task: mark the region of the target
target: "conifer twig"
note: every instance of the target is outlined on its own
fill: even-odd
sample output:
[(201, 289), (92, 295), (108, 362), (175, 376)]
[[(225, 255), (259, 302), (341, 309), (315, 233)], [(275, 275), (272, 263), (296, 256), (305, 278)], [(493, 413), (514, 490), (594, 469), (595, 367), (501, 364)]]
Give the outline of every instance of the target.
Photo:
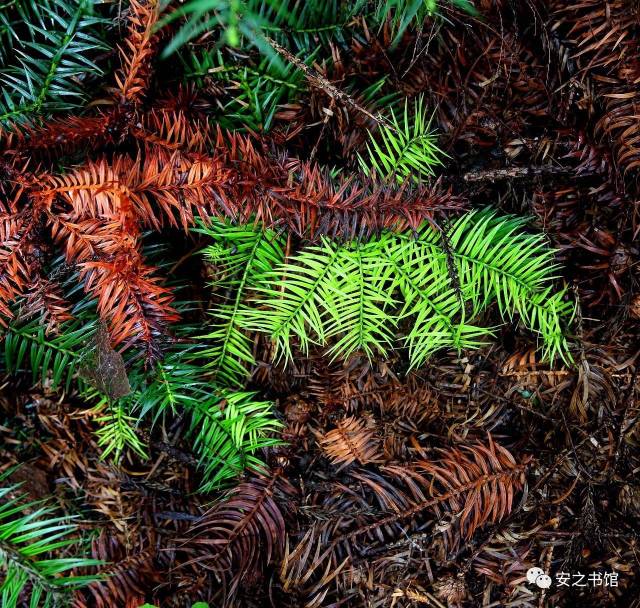
[(303, 72), (309, 81), (315, 86), (322, 89), (326, 93), (333, 99), (341, 102), (371, 119), (378, 125), (384, 125), (396, 132), (395, 126), (379, 114), (374, 115), (355, 101), (351, 96), (334, 86), (330, 81), (315, 70), (306, 64), (293, 54), (270, 37), (264, 36), (266, 41), (276, 52)]

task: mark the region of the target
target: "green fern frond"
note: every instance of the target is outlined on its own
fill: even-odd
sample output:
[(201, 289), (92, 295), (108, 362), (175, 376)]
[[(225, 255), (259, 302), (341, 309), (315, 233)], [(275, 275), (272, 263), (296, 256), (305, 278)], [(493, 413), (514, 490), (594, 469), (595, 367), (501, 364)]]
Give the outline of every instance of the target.
[(81, 83), (90, 74), (103, 74), (92, 58), (98, 50), (108, 48), (102, 39), (101, 29), (106, 20), (95, 16), (94, 9), (95, 0), (46, 0), (42, 2), (19, 0), (6, 9), (0, 21), (5, 39), (11, 41), (11, 53), (16, 62), (10, 65), (3, 65), (0, 71), (0, 81), (3, 86), (0, 102), (0, 123), (15, 123), (30, 119), (37, 115), (68, 110), (81, 104), (85, 98)]
[(145, 458), (145, 449), (134, 429), (149, 414), (155, 422), (166, 413), (184, 416), (188, 422), (187, 435), (192, 441), (192, 449), (198, 460), (203, 479), (200, 491), (208, 492), (235, 478), (246, 469), (260, 471), (264, 466), (257, 453), (262, 448), (282, 443), (273, 435), (281, 426), (273, 416), (271, 402), (255, 401), (253, 394), (226, 389), (212, 381), (207, 365), (210, 356), (209, 344), (197, 337), (196, 327), (182, 326), (179, 338), (150, 372), (145, 372), (141, 363), (135, 361), (128, 375), (133, 392), (111, 404), (108, 398), (92, 389), (91, 395), (85, 391), (84, 395), (108, 413), (96, 420), (102, 425), (97, 432), (104, 456), (119, 458), (127, 447)]
[(15, 45), (19, 45), (22, 37), (21, 29), (25, 27), (30, 28), (32, 23), (40, 26), (44, 26), (42, 8), (50, 6), (48, 0), (6, 0), (0, 7), (0, 62), (4, 63), (12, 54)]
[(440, 5), (450, 4), (472, 15), (478, 15), (478, 11), (470, 0), (379, 0), (375, 3), (374, 22), (379, 26), (389, 22), (394, 38), (394, 43), (398, 42), (409, 27), (415, 24), (416, 28), (420, 28), (427, 17), (440, 14)]
[(275, 0), (248, 0), (244, 2), (237, 0), (192, 0), (168, 15), (164, 22), (183, 21), (183, 25), (163, 52), (166, 57), (205, 32), (219, 32), (219, 42), (234, 47), (246, 48), (254, 46), (266, 57), (278, 63), (282, 61), (265, 39), (266, 35), (293, 46), (293, 50), (310, 52), (320, 45), (345, 44), (347, 27), (358, 13), (352, 4), (338, 0), (315, 2)]
[(341, 248), (333, 279), (328, 288), (324, 305), (329, 315), (326, 327), (326, 339), (338, 338), (329, 352), (335, 357), (349, 357), (353, 352), (362, 351), (372, 358), (375, 352), (386, 353), (386, 347), (392, 344), (396, 322), (389, 311), (396, 302), (391, 295), (394, 279), (391, 267), (379, 258), (378, 242), (360, 247)]
[(78, 557), (53, 558), (49, 555), (64, 548), (68, 553), (74, 548), (78, 551), (77, 526), (70, 522), (70, 518), (54, 516), (55, 509), (44, 501), (29, 501), (26, 495), (20, 492), (19, 485), (4, 485), (10, 471), (0, 475), (0, 581), (0, 597), (3, 608), (17, 608), (22, 605), (51, 607), (71, 605), (70, 592), (99, 579), (95, 576), (68, 574), (72, 571), (102, 565), (100, 561)]
[(192, 441), (192, 449), (197, 457), (203, 479), (200, 491), (208, 493), (235, 478), (246, 469), (257, 471), (265, 468), (257, 453), (263, 448), (281, 444), (280, 440), (272, 435), (281, 427), (273, 416), (273, 403), (255, 400), (253, 393), (235, 392), (212, 382), (207, 366), (209, 354), (207, 343), (193, 342), (198, 333), (194, 327), (182, 326), (180, 338), (150, 372), (145, 371), (141, 362), (135, 361), (129, 371), (129, 379), (132, 389), (130, 394), (113, 402), (94, 388), (86, 388), (82, 394), (86, 401), (95, 403), (96, 409), (103, 409), (105, 414), (95, 419), (100, 425), (96, 432), (104, 457), (120, 458), (126, 449), (130, 449), (141, 457), (146, 459), (146, 450), (135, 429), (146, 416), (151, 416), (153, 423), (168, 412), (183, 416), (188, 420), (187, 435)]
[(8, 58), (13, 58), (19, 49), (24, 48), (25, 43), (37, 39), (40, 31), (50, 29), (52, 24), (51, 17), (59, 11), (70, 13), (72, 4), (64, 5), (61, 0), (5, 0), (0, 6), (0, 61), (4, 64)]
[(552, 362), (559, 358), (569, 365), (572, 361), (564, 325), (574, 318), (575, 308), (573, 303), (567, 300), (565, 291), (554, 293), (550, 287), (543, 291), (529, 295), (528, 308), (521, 313), (523, 317), (525, 326), (534, 331), (539, 335), (542, 341), (542, 359)]
[(445, 252), (436, 244), (429, 242), (429, 238), (438, 234), (432, 230), (420, 240), (409, 238), (402, 245), (396, 236), (387, 237), (387, 246), (381, 251), (382, 257), (393, 270), (404, 305), (397, 315), (399, 319), (413, 319), (413, 327), (405, 339), (408, 347), (411, 367), (420, 367), (432, 353), (445, 348), (454, 348), (459, 351), (479, 347), (485, 342), (481, 339), (491, 335), (491, 330), (465, 323), (465, 309), (467, 297), (474, 295), (467, 289), (461, 294), (450, 273)]
[(45, 324), (37, 317), (23, 323), (20, 319), (12, 321), (4, 333), (4, 365), (7, 372), (14, 373), (27, 369), (32, 372), (34, 381), (48, 384), (52, 389), (61, 388), (68, 391), (74, 376), (79, 370), (87, 350), (97, 329), (97, 320), (93, 303), (83, 300), (72, 309), (73, 319), (62, 324), (56, 333), (47, 333)]
[(347, 357), (358, 349), (372, 356), (374, 351), (385, 352), (385, 347), (391, 344), (395, 321), (389, 310), (395, 302), (391, 296), (393, 279), (389, 266), (381, 262), (376, 244), (363, 247), (336, 244), (324, 238), (319, 246), (311, 246), (289, 258), (285, 264), (263, 275), (262, 282), (255, 290), (261, 294), (258, 309), (248, 310), (244, 320), (247, 328), (268, 332), (276, 343), (278, 352), (290, 360), (292, 356), (291, 346), (295, 337), (303, 353), (307, 353), (311, 345), (322, 345), (332, 338), (337, 339), (330, 352), (335, 357)]
[[(352, 86), (346, 85), (345, 89), (348, 93), (362, 101), (363, 105), (369, 109), (374, 109), (393, 113), (397, 112), (403, 98), (399, 92), (393, 89), (393, 85), (389, 86), (389, 80), (388, 76), (383, 76), (360, 91)], [(384, 89), (388, 90), (385, 93)]]
[(374, 351), (384, 353), (396, 334), (396, 328), (411, 325), (403, 340), (409, 348), (410, 367), (420, 366), (433, 353), (443, 348), (477, 348), (492, 335), (492, 329), (474, 323), (493, 301), (503, 322), (509, 322), (517, 315), (524, 326), (538, 335), (542, 343), (544, 356), (552, 361), (558, 356), (568, 363), (572, 361), (563, 329), (572, 317), (574, 306), (566, 297), (566, 290), (553, 288), (557, 267), (553, 262), (553, 250), (547, 246), (542, 235), (525, 233), (522, 220), (508, 216), (502, 218), (489, 210), (464, 214), (442, 233), (426, 224), (417, 235), (385, 233), (366, 244), (337, 244), (324, 241), (318, 246), (305, 247), (272, 271), (263, 275), (255, 310), (246, 316), (247, 328), (268, 334), (274, 342), (277, 356), (292, 360), (294, 341), (305, 354), (312, 345), (329, 346), (332, 356), (346, 358), (357, 350), (371, 357)]
[[(526, 233), (523, 229), (526, 219), (511, 217), (500, 217), (492, 212), (476, 213), (461, 217), (448, 232), (448, 238), (460, 283), (470, 292), (474, 316), (485, 309), (491, 301), (496, 301), (502, 319), (511, 320), (514, 314), (518, 314), (527, 328), (535, 332), (542, 338), (546, 355), (552, 360), (567, 351), (562, 342), (561, 319), (570, 320), (575, 306), (564, 298), (564, 292), (552, 293), (549, 283), (557, 277), (559, 266), (554, 263), (554, 251), (549, 248), (543, 235)], [(446, 258), (442, 256), (441, 264), (446, 264)]]
[(166, 353), (162, 360), (156, 363), (150, 375), (137, 367), (130, 371), (129, 375), (134, 386), (134, 391), (129, 399), (132, 409), (141, 418), (151, 414), (154, 423), (167, 412), (176, 415), (191, 411), (197, 406), (202, 396), (197, 393), (207, 386), (203, 377), (202, 366), (192, 362), (192, 357), (189, 353), (191, 345), (176, 346)]
[(247, 314), (246, 302), (249, 296), (260, 284), (264, 274), (282, 262), (284, 255), (284, 239), (271, 230), (261, 230), (214, 221), (210, 225), (199, 230), (214, 240), (214, 244), (204, 250), (205, 257), (219, 275), (214, 285), (221, 301), (210, 310), (213, 321), (212, 331), (203, 337), (210, 345), (202, 355), (208, 360), (207, 367), (212, 372), (212, 379), (223, 386), (242, 386), (247, 376), (247, 368), (255, 364), (252, 349), (252, 342), (243, 329), (243, 320)]
[[(204, 75), (224, 85), (228, 95), (221, 100), (221, 106), (215, 117), (216, 121), (221, 127), (232, 130), (268, 131), (280, 105), (291, 102), (305, 87), (305, 76), (294, 64), (285, 65), (271, 57), (266, 57), (256, 65), (229, 64), (220, 50), (208, 48), (204, 51), (192, 51), (185, 60), (187, 78), (202, 85)], [(300, 58), (309, 65), (317, 55), (313, 52)]]
[(103, 448), (101, 458), (105, 459), (111, 456), (118, 462), (126, 448), (130, 449), (144, 459), (148, 458), (144, 445), (136, 433), (135, 428), (139, 419), (126, 413), (123, 403), (119, 402), (110, 407), (106, 414), (95, 419), (101, 425), (95, 432), (99, 447)]
[(345, 254), (345, 247), (323, 239), (321, 246), (309, 246), (302, 252), (288, 259), (286, 263), (276, 269), (265, 274), (264, 283), (256, 289), (261, 295), (258, 309), (252, 310), (245, 320), (247, 329), (263, 331), (269, 334), (276, 344), (276, 351), (284, 355), (287, 360), (291, 360), (293, 355), (291, 348), (295, 337), (302, 351), (307, 353), (312, 344), (321, 345), (326, 343), (328, 321), (331, 316), (326, 304), (331, 299), (332, 287), (337, 286), (337, 280)]
[(412, 113), (406, 99), (403, 116), (400, 121), (394, 111), (390, 110), (390, 124), (381, 124), (378, 134), (370, 133), (370, 140), (367, 144), (368, 155), (366, 159), (358, 155), (361, 168), (367, 175), (373, 171), (382, 179), (394, 179), (400, 182), (411, 180), (417, 181), (435, 175), (435, 167), (442, 165), (442, 158), (448, 156), (437, 145), (437, 136), (431, 129), (431, 121), (423, 106), (423, 98), (421, 95), (415, 102)]
[(199, 491), (209, 492), (219, 488), (222, 484), (238, 477), (246, 469), (255, 472), (263, 471), (265, 466), (255, 453), (261, 449), (282, 444), (280, 440), (271, 436), (284, 426), (274, 419), (272, 413), (273, 403), (265, 401), (256, 401), (256, 393), (223, 391), (202, 402), (193, 412), (193, 417), (189, 436), (194, 440), (193, 449), (198, 454), (204, 479)]
[(281, 425), (273, 417), (271, 402), (256, 402), (252, 393), (237, 392), (218, 388), (207, 375), (206, 365), (208, 354), (206, 347), (193, 348), (177, 345), (162, 361), (158, 363), (156, 373), (147, 378), (146, 384), (138, 388), (126, 399), (131, 405), (131, 409), (139, 418), (151, 411), (156, 419), (168, 407), (189, 419), (188, 436), (193, 442), (191, 447), (197, 456), (203, 479), (200, 491), (208, 492), (235, 478), (247, 468), (254, 471), (261, 470), (264, 466), (256, 453), (263, 448), (282, 443), (273, 435)]
[(257, 309), (247, 313), (245, 320), (248, 328), (267, 332), (276, 343), (277, 350), (289, 361), (292, 357), (291, 345), (296, 338), (303, 353), (307, 353), (311, 345), (323, 345), (333, 338), (337, 340), (329, 352), (335, 357), (347, 357), (356, 351), (362, 351), (373, 357), (374, 351), (386, 353), (386, 347), (392, 343), (396, 321), (390, 310), (396, 303), (392, 296), (396, 282), (392, 267), (381, 259), (379, 241), (361, 247), (347, 244), (342, 245), (323, 239), (321, 245), (307, 247), (297, 254), (287, 259), (286, 263), (263, 276), (263, 284), (255, 289), (261, 294)]

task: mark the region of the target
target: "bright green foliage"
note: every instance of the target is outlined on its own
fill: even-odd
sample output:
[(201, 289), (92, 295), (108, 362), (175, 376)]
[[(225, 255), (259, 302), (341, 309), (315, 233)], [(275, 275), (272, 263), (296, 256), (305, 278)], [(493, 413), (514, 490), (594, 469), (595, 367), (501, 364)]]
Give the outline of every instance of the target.
[(259, 290), (262, 294), (258, 307), (247, 318), (250, 328), (268, 332), (276, 343), (277, 351), (292, 359), (292, 348), (295, 338), (305, 353), (312, 344), (324, 344), (335, 336), (338, 340), (331, 350), (336, 356), (347, 357), (356, 350), (362, 350), (371, 356), (374, 350), (385, 352), (385, 346), (391, 343), (395, 323), (388, 310), (394, 302), (387, 287), (392, 279), (389, 265), (382, 263), (375, 243), (361, 247), (335, 244), (323, 238), (321, 246), (310, 246), (266, 275)]
[(370, 109), (376, 109), (380, 111), (385, 111), (394, 112), (401, 104), (403, 98), (398, 91), (392, 91), (385, 93), (382, 91), (389, 82), (389, 79), (386, 75), (377, 80), (364, 89), (359, 91), (353, 86), (347, 86), (345, 89), (350, 95), (358, 97), (360, 101)]
[(221, 391), (202, 402), (193, 412), (193, 419), (189, 436), (194, 439), (193, 449), (199, 455), (204, 481), (200, 489), (203, 492), (213, 491), (222, 484), (238, 477), (244, 470), (259, 471), (265, 468), (263, 464), (254, 454), (258, 449), (282, 444), (279, 440), (269, 435), (277, 432), (283, 426), (272, 417), (272, 402), (256, 401), (256, 393), (244, 392)]
[(12, 321), (4, 336), (4, 363), (7, 372), (15, 372), (27, 368), (32, 370), (34, 382), (48, 383), (51, 388), (63, 388), (68, 391), (74, 376), (82, 363), (83, 355), (97, 328), (97, 324), (91, 303), (83, 301), (72, 310), (73, 320), (65, 323), (64, 331), (46, 333), (46, 325), (37, 317), (26, 322)]
[[(235, 478), (246, 468), (254, 471), (262, 469), (263, 465), (256, 454), (262, 448), (281, 443), (271, 435), (281, 426), (272, 416), (272, 402), (256, 401), (253, 393), (237, 392), (222, 388), (212, 381), (205, 365), (209, 362), (208, 342), (198, 346), (177, 344), (171, 348), (162, 361), (158, 362), (152, 375), (145, 374), (139, 369), (133, 369), (129, 376), (133, 389), (132, 394), (120, 400), (139, 419), (152, 412), (155, 421), (168, 410), (178, 414), (188, 414), (187, 435), (192, 443), (192, 449), (198, 458), (203, 477), (202, 492), (210, 491)], [(184, 327), (181, 333), (183, 340), (185, 335), (196, 336), (194, 328)]]
[(330, 0), (317, 2), (273, 0), (192, 0), (170, 14), (167, 21), (172, 21), (186, 17), (186, 21), (165, 50), (165, 55), (169, 55), (188, 42), (206, 32), (220, 31), (221, 41), (233, 47), (256, 46), (266, 57), (275, 58), (275, 52), (265, 39), (265, 35), (287, 42), (289, 48), (292, 42), (296, 49), (311, 51), (320, 43), (344, 42), (343, 32), (356, 13), (353, 5), (337, 0)]
[(92, 59), (98, 50), (107, 48), (100, 35), (105, 20), (94, 15), (95, 0), (17, 0), (2, 7), (0, 14), (0, 43), (2, 47), (0, 77), (2, 92), (0, 99), (0, 123), (18, 123), (38, 115), (63, 111), (81, 105), (85, 98), (82, 87), (83, 80), (91, 74), (98, 75), (102, 72)]
[(384, 352), (394, 339), (396, 328), (410, 327), (403, 340), (408, 348), (411, 367), (421, 366), (431, 354), (442, 348), (474, 348), (482, 344), (493, 332), (472, 322), (494, 301), (504, 322), (518, 314), (522, 324), (540, 337), (545, 357), (550, 360), (560, 357), (569, 362), (570, 356), (562, 326), (572, 318), (573, 306), (566, 298), (566, 290), (554, 291), (552, 282), (555, 277), (554, 251), (546, 245), (543, 235), (523, 232), (524, 221), (513, 217), (501, 217), (490, 211), (469, 213), (456, 220), (443, 234), (426, 224), (416, 236), (385, 234), (363, 245), (354, 243), (340, 244), (323, 241), (321, 246), (307, 246), (265, 276), (253, 314), (247, 316), (247, 327), (271, 335), (279, 354), (290, 361), (294, 339), (304, 353), (313, 345), (331, 345), (330, 352), (335, 357), (345, 358), (358, 349), (371, 357), (375, 351)]
[[(97, 431), (98, 443), (104, 448), (103, 457), (111, 456), (118, 459), (126, 447), (142, 456), (146, 457), (143, 445), (135, 432), (136, 420), (129, 415), (123, 400), (114, 403), (108, 396), (99, 392), (83, 378), (83, 367), (90, 365), (95, 348), (94, 338), (98, 325), (95, 303), (82, 298), (72, 309), (73, 318), (65, 322), (55, 331), (47, 331), (46, 325), (38, 317), (27, 321), (15, 319), (3, 333), (4, 349), (4, 367), (7, 372), (14, 373), (30, 369), (34, 380), (53, 389), (70, 390), (72, 381), (77, 378), (80, 393), (88, 403), (95, 403), (99, 409), (105, 408), (106, 413), (95, 421), (101, 425)], [(80, 284), (71, 276), (63, 283), (67, 287), (75, 283), (76, 287), (69, 291), (68, 296), (78, 295)], [(143, 374), (139, 363), (139, 371), (136, 378)], [(55, 264), (61, 264), (62, 260), (58, 259)]]
[(262, 448), (282, 443), (272, 435), (282, 426), (273, 418), (271, 402), (257, 401), (254, 393), (236, 392), (223, 388), (213, 381), (208, 367), (210, 342), (194, 343), (195, 328), (184, 325), (180, 329), (179, 337), (181, 341), (170, 346), (164, 357), (150, 372), (146, 372), (139, 360), (133, 363), (128, 374), (132, 390), (130, 394), (113, 402), (105, 395), (92, 388), (83, 390), (83, 398), (106, 411), (97, 421), (102, 424), (97, 433), (104, 455), (119, 458), (126, 448), (146, 458), (145, 448), (134, 430), (147, 415), (151, 415), (155, 424), (167, 413), (185, 416), (188, 423), (186, 433), (191, 442), (191, 448), (198, 459), (203, 478), (201, 491), (208, 492), (237, 477), (246, 468), (253, 471), (261, 470), (264, 466), (256, 454)]
[[(35, 381), (46, 383), (51, 387), (66, 386), (80, 373), (80, 393), (84, 400), (103, 413), (94, 420), (99, 425), (95, 433), (104, 456), (119, 460), (126, 449), (146, 459), (146, 449), (136, 430), (141, 420), (149, 415), (155, 423), (167, 413), (186, 416), (187, 432), (203, 473), (203, 491), (208, 491), (235, 478), (243, 469), (260, 470), (263, 466), (257, 455), (259, 449), (281, 443), (273, 435), (281, 425), (272, 416), (272, 402), (257, 401), (254, 394), (245, 392), (237, 393), (221, 387), (227, 381), (237, 386), (246, 375), (245, 367), (233, 368), (234, 350), (229, 344), (227, 354), (217, 360), (227, 366), (224, 374), (212, 364), (212, 353), (220, 353), (218, 343), (199, 337), (195, 327), (184, 325), (180, 327), (179, 341), (169, 345), (165, 357), (148, 372), (139, 358), (131, 361), (127, 370), (132, 393), (114, 400), (82, 379), (82, 369), (90, 361), (97, 321), (94, 304), (83, 300), (73, 309), (76, 319), (63, 323), (56, 333), (47, 334), (43, 325), (35, 322), (11, 324), (4, 334), (6, 370), (13, 372), (31, 368)], [(258, 257), (250, 263), (255, 272), (259, 263), (275, 265), (283, 259), (277, 239), (269, 245), (265, 240), (259, 255), (274, 255), (259, 262)], [(238, 259), (238, 266), (227, 266), (229, 276), (223, 282), (230, 281), (242, 262)], [(221, 231), (233, 240), (232, 230), (219, 225)], [(229, 332), (240, 331), (234, 321)], [(245, 231), (249, 238), (257, 238), (253, 232)], [(224, 314), (226, 304), (221, 304), (220, 314)], [(186, 306), (177, 306), (185, 312)]]
[(542, 338), (545, 358), (552, 361), (559, 357), (565, 360), (569, 357), (562, 324), (573, 316), (574, 305), (566, 300), (566, 290), (555, 291), (550, 283), (559, 267), (553, 262), (554, 252), (546, 244), (543, 236), (524, 233), (526, 218), (509, 217), (506, 221), (490, 214), (468, 214), (456, 222), (448, 232), (450, 245), (460, 284), (465, 291), (465, 300), (472, 303), (474, 316), (484, 310), (492, 301), (496, 301), (502, 319), (511, 320), (515, 313), (519, 315), (524, 325), (536, 332)]
[[(225, 86), (228, 96), (216, 116), (216, 122), (224, 128), (238, 130), (266, 131), (270, 128), (279, 105), (291, 102), (306, 85), (304, 75), (294, 64), (283, 65), (272, 57), (263, 58), (258, 65), (254, 66), (233, 63), (229, 65), (220, 49), (208, 49), (202, 52), (195, 51), (187, 55), (186, 77), (200, 84), (204, 76), (211, 78)], [(315, 58), (314, 52), (304, 59), (308, 64)]]
[(78, 528), (65, 517), (56, 517), (54, 508), (41, 501), (29, 501), (27, 496), (19, 491), (19, 485), (4, 485), (9, 471), (0, 476), (0, 583), (0, 602), (3, 608), (15, 608), (25, 605), (25, 599), (31, 608), (48, 608), (67, 606), (72, 602), (67, 592), (97, 580), (96, 576), (71, 575), (69, 571), (100, 565), (100, 561), (76, 557), (50, 558), (48, 554), (60, 553), (61, 548), (68, 555), (79, 549), (75, 536)]
[(423, 106), (422, 96), (416, 100), (412, 113), (406, 99), (402, 120), (398, 119), (392, 108), (390, 110), (391, 116), (389, 125), (382, 124), (378, 133), (370, 133), (370, 140), (367, 144), (368, 154), (366, 159), (359, 155), (359, 160), (362, 170), (366, 173), (373, 171), (383, 179), (395, 179), (400, 183), (410, 179), (418, 181), (422, 178), (433, 176), (435, 167), (443, 165), (442, 158), (448, 156), (437, 145), (437, 136), (430, 126), (431, 122)]
[(392, 279), (393, 268), (375, 256), (377, 247), (370, 245), (352, 249), (340, 248), (339, 262), (333, 266), (337, 270), (327, 294), (326, 306), (331, 313), (331, 317), (326, 327), (326, 338), (331, 339), (335, 336), (337, 340), (329, 352), (345, 358), (359, 350), (372, 358), (375, 351), (385, 353), (385, 346), (392, 343), (395, 326), (394, 320), (389, 321), (388, 309), (393, 307), (395, 302), (386, 287)]
[[(221, 41), (233, 47), (255, 46), (267, 56), (274, 56), (274, 51), (265, 40), (265, 35), (274, 38), (291, 48), (310, 51), (320, 45), (336, 44), (340, 45), (346, 42), (346, 31), (356, 18), (364, 17), (369, 26), (381, 27), (387, 23), (391, 24), (396, 43), (410, 25), (420, 27), (426, 18), (438, 13), (438, 2), (434, 0), (358, 0), (351, 2), (340, 0), (320, 0), (313, 2), (302, 0), (191, 0), (169, 15), (168, 21), (186, 18), (185, 23), (164, 51), (167, 55), (206, 32), (220, 31)], [(478, 14), (470, 0), (446, 0), (451, 4), (471, 14)]]
[[(152, 414), (154, 423), (168, 412), (175, 415), (185, 411), (193, 411), (203, 399), (207, 392), (211, 390), (211, 384), (203, 373), (202, 368), (206, 360), (199, 364), (192, 362), (199, 358), (192, 345), (176, 345), (167, 352), (161, 361), (157, 362), (149, 375), (137, 366), (128, 373), (134, 389), (128, 400), (132, 409), (141, 417)], [(180, 336), (195, 335), (195, 328), (185, 327)]]
[(116, 460), (120, 459), (125, 449), (128, 448), (132, 450), (145, 460), (148, 457), (142, 442), (135, 432), (135, 427), (139, 419), (127, 414), (124, 407), (121, 403), (117, 403), (110, 407), (107, 413), (100, 417), (96, 418), (96, 422), (102, 423), (95, 433), (98, 439), (98, 445), (103, 448), (101, 458), (107, 458), (111, 456)]
[(435, 231), (428, 229), (422, 232), (423, 239), (408, 239), (404, 241), (395, 237), (387, 238), (387, 244), (379, 252), (384, 261), (393, 269), (395, 280), (393, 287), (397, 287), (404, 303), (398, 314), (398, 320), (409, 319), (412, 323), (411, 330), (405, 339), (409, 350), (409, 356), (413, 367), (421, 365), (432, 353), (444, 348), (466, 349), (479, 347), (490, 333), (488, 329), (465, 322), (466, 307), (465, 300), (471, 293), (461, 293), (456, 287), (447, 262), (447, 255), (438, 241), (431, 247), (428, 242), (432, 236), (441, 237)]
[(211, 332), (204, 337), (211, 346), (206, 349), (205, 355), (214, 380), (225, 386), (242, 386), (247, 376), (247, 368), (255, 364), (252, 349), (252, 340), (241, 327), (247, 323), (242, 321), (248, 313), (244, 303), (262, 282), (264, 274), (284, 260), (284, 239), (271, 230), (266, 231), (251, 227), (235, 226), (214, 220), (211, 225), (200, 229), (203, 233), (214, 239), (215, 244), (206, 248), (204, 252), (206, 258), (215, 270), (214, 286), (219, 294), (220, 300), (211, 311), (213, 321)]
[[(415, 24), (419, 28), (426, 18), (438, 13), (438, 5), (447, 3), (434, 0), (379, 0), (376, 5), (375, 12), (375, 21), (379, 24), (389, 20), (397, 43), (410, 25)], [(448, 3), (469, 13), (476, 16), (478, 12), (470, 0), (448, 0)]]

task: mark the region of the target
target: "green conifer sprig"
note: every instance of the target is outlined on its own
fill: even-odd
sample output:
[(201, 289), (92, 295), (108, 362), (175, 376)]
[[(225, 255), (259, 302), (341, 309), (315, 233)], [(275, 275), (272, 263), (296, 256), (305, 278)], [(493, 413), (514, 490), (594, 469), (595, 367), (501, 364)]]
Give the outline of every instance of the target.
[[(74, 318), (62, 324), (56, 331), (48, 332), (39, 318), (14, 321), (4, 332), (4, 365), (7, 372), (31, 371), (34, 381), (44, 383), (51, 389), (70, 389), (74, 380), (84, 401), (100, 414), (95, 418), (97, 439), (103, 456), (119, 460), (127, 450), (145, 459), (149, 451), (137, 429), (145, 419), (156, 424), (168, 415), (184, 416), (187, 424), (186, 432), (202, 473), (201, 491), (206, 492), (233, 481), (246, 469), (257, 471), (264, 468), (259, 454), (263, 448), (280, 444), (276, 434), (281, 425), (273, 416), (271, 402), (258, 399), (254, 392), (232, 390), (240, 383), (226, 382), (231, 376), (216, 373), (211, 364), (211, 352), (219, 352), (217, 343), (201, 337), (201, 326), (182, 324), (175, 339), (168, 340), (164, 357), (147, 370), (139, 357), (125, 362), (131, 392), (115, 397), (104, 390), (110, 383), (95, 382), (95, 374), (91, 368), (97, 346), (95, 338), (99, 325), (94, 302), (82, 298), (73, 309)], [(220, 359), (235, 374), (232, 362), (234, 353), (230, 352)], [(177, 307), (185, 314), (189, 304), (184, 303)], [(72, 275), (67, 282), (74, 283)]]
[(400, 183), (408, 180), (419, 181), (435, 176), (435, 167), (443, 166), (443, 160), (447, 155), (437, 146), (437, 135), (431, 127), (431, 119), (426, 112), (423, 97), (419, 96), (410, 110), (408, 99), (405, 101), (404, 111), (401, 120), (391, 106), (389, 109), (390, 116), (389, 124), (381, 124), (378, 133), (372, 132), (369, 139), (366, 158), (358, 154), (361, 169), (366, 174), (373, 172), (384, 180), (394, 179)]
[(284, 238), (273, 231), (250, 226), (236, 226), (214, 220), (211, 225), (200, 230), (215, 240), (215, 245), (206, 248), (204, 252), (207, 260), (216, 275), (213, 284), (219, 295), (219, 301), (211, 310), (212, 330), (202, 338), (210, 345), (205, 352), (208, 366), (215, 380), (226, 386), (243, 386), (248, 370), (253, 365), (252, 338), (242, 329), (246, 324), (246, 303), (263, 281), (264, 275), (284, 260)]
[(108, 21), (96, 15), (95, 0), (17, 0), (0, 10), (0, 81), (2, 88), (0, 99), (0, 124), (8, 124), (34, 120), (39, 115), (65, 111), (78, 106), (86, 99), (82, 84), (90, 75), (101, 75), (102, 71), (94, 60), (97, 52), (108, 49), (103, 37), (103, 28)]
[[(575, 310), (564, 289), (555, 287), (557, 266), (554, 262), (554, 251), (547, 244), (543, 235), (525, 231), (525, 220), (485, 210), (468, 213), (455, 220), (444, 233), (427, 224), (416, 235), (385, 233), (364, 243), (338, 243), (323, 239), (321, 243), (304, 247), (270, 270), (262, 266), (252, 282), (251, 291), (258, 294), (248, 300), (245, 295), (234, 301), (234, 319), (240, 336), (243, 330), (266, 333), (274, 341), (277, 355), (289, 361), (293, 358), (294, 346), (306, 353), (313, 346), (326, 346), (331, 357), (345, 359), (357, 351), (372, 357), (398, 345), (407, 346), (410, 368), (420, 367), (433, 353), (445, 348), (464, 349), (480, 347), (493, 335), (493, 328), (480, 323), (482, 315), (493, 303), (502, 322), (518, 321), (537, 336), (546, 359), (572, 361), (565, 332)], [(232, 263), (240, 244), (236, 243), (233, 254), (219, 244), (210, 247), (223, 266)], [(214, 338), (217, 353), (234, 348), (219, 330)], [(246, 227), (236, 229), (236, 237), (254, 243), (257, 235)], [(252, 361), (247, 349), (244, 365)], [(220, 236), (211, 230), (214, 239)]]
[[(97, 580), (98, 576), (77, 574), (77, 571), (101, 565), (101, 561), (74, 556), (74, 552), (86, 551), (78, 537), (78, 528), (71, 518), (56, 515), (56, 509), (45, 500), (31, 501), (20, 489), (20, 484), (9, 484), (7, 480), (12, 468), (0, 475), (0, 602), (3, 608), (15, 608), (26, 605), (34, 608), (40, 606), (52, 608), (71, 605), (70, 592)], [(55, 557), (61, 554), (62, 549), (68, 557)]]

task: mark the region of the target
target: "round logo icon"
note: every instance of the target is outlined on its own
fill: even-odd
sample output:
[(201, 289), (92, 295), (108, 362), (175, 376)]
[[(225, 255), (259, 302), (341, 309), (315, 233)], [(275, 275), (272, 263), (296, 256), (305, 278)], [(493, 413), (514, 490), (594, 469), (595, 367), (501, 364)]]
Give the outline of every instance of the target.
[(544, 575), (544, 571), (541, 568), (537, 567), (531, 567), (527, 572), (527, 579), (530, 584), (535, 584), (536, 580), (539, 576)]
[(527, 572), (527, 579), (530, 584), (535, 584), (541, 589), (547, 589), (551, 587), (552, 581), (551, 577), (544, 573), (542, 569), (538, 567), (531, 567)]

